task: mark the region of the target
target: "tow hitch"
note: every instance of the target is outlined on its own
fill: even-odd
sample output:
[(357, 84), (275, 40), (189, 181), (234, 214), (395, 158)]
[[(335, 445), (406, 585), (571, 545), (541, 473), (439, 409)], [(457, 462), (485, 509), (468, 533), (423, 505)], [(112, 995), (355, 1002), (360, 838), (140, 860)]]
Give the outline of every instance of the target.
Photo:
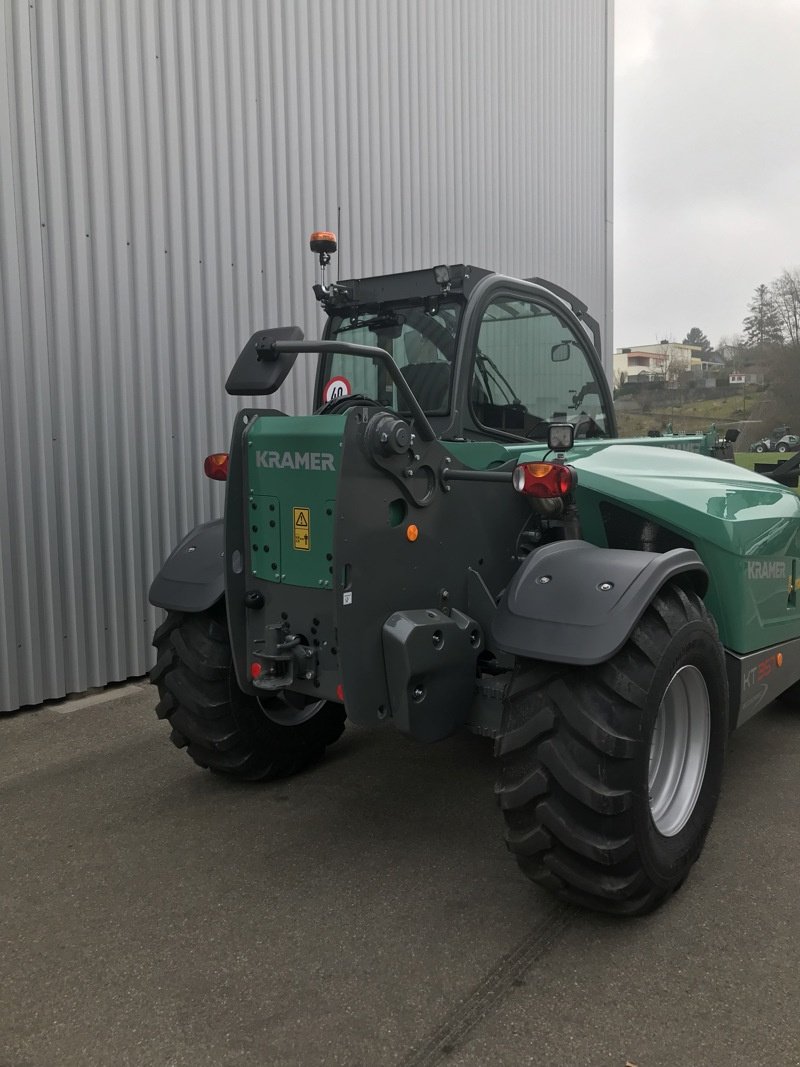
[(296, 680), (313, 681), (317, 673), (317, 654), (315, 649), (304, 643), (301, 636), (289, 633), (286, 623), (266, 625), (264, 639), (255, 643), (254, 657), (255, 661), (251, 666), (252, 681), (255, 688), (266, 690), (276, 690), (291, 686)]

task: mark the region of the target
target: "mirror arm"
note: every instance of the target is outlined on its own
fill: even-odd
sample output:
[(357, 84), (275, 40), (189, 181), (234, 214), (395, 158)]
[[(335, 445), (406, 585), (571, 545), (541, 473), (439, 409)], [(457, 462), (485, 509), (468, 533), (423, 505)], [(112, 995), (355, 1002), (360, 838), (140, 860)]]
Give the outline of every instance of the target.
[(437, 437), (432, 427), (413, 392), (392, 358), (385, 350), (372, 346), (353, 344), (336, 341), (319, 341), (315, 342), (297, 341), (277, 341), (272, 344), (277, 357), (280, 353), (291, 354), (305, 353), (333, 354), (337, 353), (372, 359), (384, 368), (407, 404), (420, 436), (425, 441), (434, 441)]

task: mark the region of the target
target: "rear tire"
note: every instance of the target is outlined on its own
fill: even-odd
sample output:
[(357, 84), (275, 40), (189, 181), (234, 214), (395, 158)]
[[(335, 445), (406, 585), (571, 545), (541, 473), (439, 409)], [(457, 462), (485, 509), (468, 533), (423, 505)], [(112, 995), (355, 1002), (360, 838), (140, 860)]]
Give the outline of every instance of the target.
[(193, 614), (170, 612), (153, 637), (158, 657), (149, 679), (158, 687), (160, 699), (156, 710), (159, 718), (168, 720), (172, 728), (171, 739), (177, 748), (184, 748), (199, 767), (245, 780), (265, 780), (290, 775), (319, 759), (327, 746), (336, 741), (344, 730), (345, 712), (341, 704), (324, 702), (314, 714), (292, 726), (269, 719), (269, 707), (239, 689), (233, 667), (224, 604), (220, 603), (205, 612)]
[(645, 612), (625, 646), (607, 663), (587, 668), (519, 660), (507, 696), (496, 752), (501, 761), (497, 793), (505, 817), (507, 843), (525, 874), (566, 901), (600, 911), (627, 916), (646, 914), (681, 885), (702, 849), (718, 801), (728, 732), (728, 689), (723, 654), (714, 622), (698, 596), (673, 585), (662, 590)]

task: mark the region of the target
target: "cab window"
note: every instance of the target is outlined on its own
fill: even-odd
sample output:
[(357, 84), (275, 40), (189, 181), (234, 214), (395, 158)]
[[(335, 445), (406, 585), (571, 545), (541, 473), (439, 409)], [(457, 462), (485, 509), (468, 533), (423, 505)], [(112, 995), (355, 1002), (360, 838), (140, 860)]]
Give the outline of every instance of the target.
[(480, 425), (524, 438), (545, 440), (550, 422), (571, 422), (576, 427), (576, 438), (607, 437), (609, 424), (599, 383), (585, 352), (582, 341), (559, 315), (546, 306), (519, 298), (501, 297), (495, 299), (484, 311), (474, 353), (470, 397), (474, 415)]
[[(449, 412), (455, 339), (461, 315), (461, 305), (442, 304), (434, 310), (427, 309), (423, 304), (391, 310), (384, 308), (355, 320), (333, 318), (328, 337), (346, 342), (383, 348), (392, 357), (425, 412), (430, 415), (445, 415)], [(403, 410), (402, 397), (398, 397), (396, 387), (384, 369), (368, 359), (336, 352), (331, 358), (326, 372), (330, 377), (344, 380), (346, 392), (365, 395), (395, 410)]]

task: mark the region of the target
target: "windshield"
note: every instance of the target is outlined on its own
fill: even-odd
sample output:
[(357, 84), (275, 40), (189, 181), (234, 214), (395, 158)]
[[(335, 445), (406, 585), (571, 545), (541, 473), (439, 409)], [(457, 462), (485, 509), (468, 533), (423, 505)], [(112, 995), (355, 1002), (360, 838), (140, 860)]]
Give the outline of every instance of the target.
[[(416, 305), (386, 308), (361, 309), (357, 318), (332, 317), (328, 339), (382, 348), (392, 357), (427, 415), (445, 415), (449, 414), (453, 363), (462, 307), (460, 301), (443, 301), (434, 307), (429, 300)], [(402, 411), (404, 406), (391, 379), (384, 369), (371, 360), (351, 355), (334, 353), (327, 364), (322, 396), (325, 401), (354, 394), (365, 395), (392, 409)]]

